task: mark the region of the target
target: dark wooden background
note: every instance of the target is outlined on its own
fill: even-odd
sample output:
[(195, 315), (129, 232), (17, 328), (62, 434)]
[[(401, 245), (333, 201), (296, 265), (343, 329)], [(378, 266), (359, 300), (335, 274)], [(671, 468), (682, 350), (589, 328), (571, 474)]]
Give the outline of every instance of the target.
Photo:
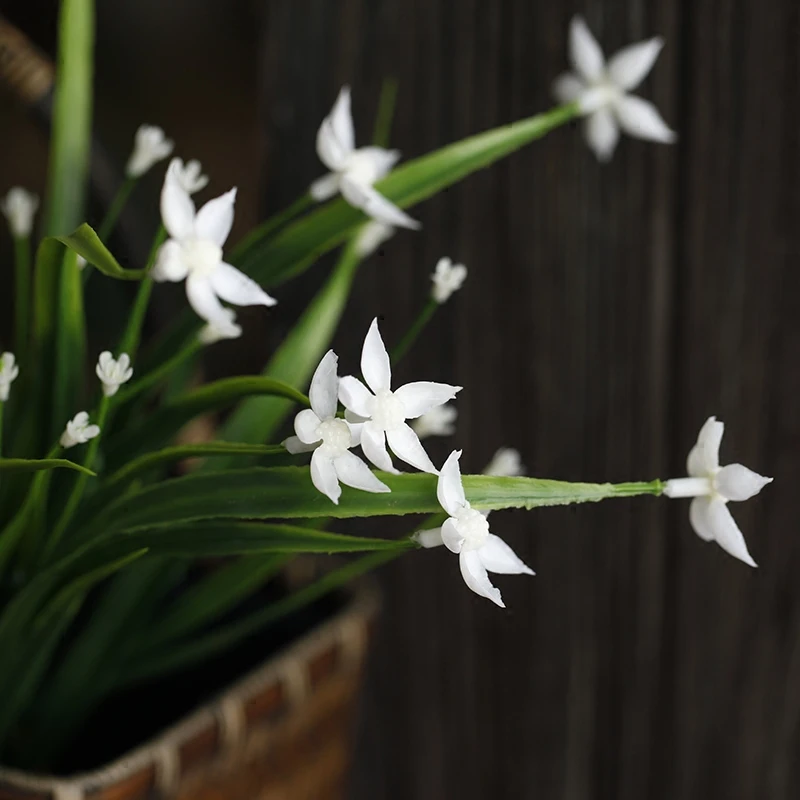
[[(337, 345), (342, 361), (354, 365), (368, 320), (379, 313), (387, 341), (396, 341), (421, 305), (437, 257), (449, 255), (471, 269), (465, 289), (440, 313), (398, 371), (398, 380), (430, 378), (462, 383), (457, 437), (430, 445), (439, 461), (452, 446), (465, 447), (465, 467), (478, 472), (499, 445), (518, 446), (532, 475), (580, 480), (616, 481), (680, 475), (699, 426), (710, 413), (726, 421), (723, 461), (739, 461), (777, 479), (760, 497), (733, 509), (760, 569), (751, 570), (695, 536), (688, 524), (688, 502), (648, 498), (577, 508), (493, 515), (493, 526), (539, 574), (498, 579), (509, 611), (502, 611), (464, 589), (454, 557), (444, 551), (414, 554), (382, 573), (386, 610), (374, 651), (358, 739), (353, 797), (361, 800), (516, 798), (611, 800), (741, 800), (800, 797), (800, 544), (797, 495), (800, 478), (800, 189), (800, 8), (795, 0), (575, 0), (284, 0), (200, 4), (121, 1), (101, 8), (101, 130), (124, 154), (131, 128), (144, 118), (164, 124), (212, 168), (217, 188), (240, 182), (239, 225), (253, 221), (258, 203), (270, 211), (289, 203), (321, 170), (312, 150), (316, 129), (342, 83), (352, 83), (359, 141), (369, 137), (381, 79), (392, 74), (401, 84), (393, 142), (407, 157), (549, 107), (549, 83), (566, 66), (566, 30), (571, 14), (582, 11), (607, 50), (659, 33), (668, 43), (641, 93), (654, 101), (681, 136), (673, 148), (624, 139), (610, 165), (598, 165), (574, 128), (562, 130), (416, 209), (423, 231), (398, 235), (363, 271)], [(248, 316), (249, 348), (218, 351), (255, 369), (324, 273), (325, 263), (281, 291), (277, 314)], [(128, 92), (125, 108), (110, 106), (120, 87)], [(20, 170), (5, 154), (4, 177)], [(140, 69), (125, 61), (147, 51)]]

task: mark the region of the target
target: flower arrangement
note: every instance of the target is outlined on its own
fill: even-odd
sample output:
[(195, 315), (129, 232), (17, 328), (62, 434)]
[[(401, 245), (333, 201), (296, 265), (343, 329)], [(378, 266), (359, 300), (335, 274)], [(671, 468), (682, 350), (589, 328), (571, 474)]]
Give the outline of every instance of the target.
[[(694, 532), (751, 566), (756, 566), (727, 505), (756, 495), (769, 480), (739, 464), (719, 467), (723, 424), (711, 416), (688, 456), (687, 477), (617, 484), (579, 483), (524, 477), (519, 453), (501, 449), (482, 475), (461, 475), (457, 449), (438, 467), (425, 451), (426, 437), (455, 435), (457, 386), (426, 380), (393, 385), (391, 368), (421, 336), (428, 321), (467, 279), (467, 268), (442, 257), (432, 274), (430, 296), (405, 336), (388, 351), (375, 318), (366, 333), (359, 366), (342, 367), (330, 345), (360, 264), (398, 230), (417, 231), (421, 225), (404, 210), (570, 121), (584, 118), (587, 142), (600, 160), (609, 160), (621, 132), (667, 144), (676, 138), (651, 103), (629, 94), (651, 69), (663, 44), (658, 38), (634, 45), (606, 60), (582, 19), (571, 22), (569, 53), (574, 73), (557, 79), (553, 91), (561, 104), (551, 111), (468, 138), (398, 166), (401, 153), (386, 148), (386, 125), (375, 143), (356, 149), (349, 88), (343, 88), (317, 134), (317, 155), (327, 171), (292, 205), (228, 249), (237, 196), (234, 188), (196, 208), (192, 197), (210, 182), (197, 161), (170, 160), (160, 196), (161, 220), (147, 264), (124, 268), (105, 244), (139, 178), (171, 156), (175, 147), (157, 127), (140, 127), (118, 196), (96, 232), (83, 219), (90, 129), (93, 13), (92, 0), (62, 0), (59, 67), (43, 235), (32, 258), (31, 245), (38, 199), (22, 188), (11, 188), (1, 205), (15, 242), (14, 346), (0, 357), (0, 687), (0, 759), (15, 766), (48, 768), (93, 708), (122, 688), (192, 667), (355, 577), (401, 555), (420, 558), (439, 545), (456, 554), (466, 587), (500, 607), (505, 605), (491, 575), (534, 575), (509, 544), (489, 530), (490, 511), (648, 495), (692, 499), (689, 515)], [(263, 306), (280, 315), (281, 284), (336, 247), (342, 250), (331, 274), (259, 376), (237, 376), (191, 389), (172, 379), (213, 343), (242, 335), (233, 307)], [(139, 285), (121, 336), (96, 358), (87, 356), (83, 288), (93, 273)], [(301, 553), (343, 554), (349, 558), (311, 586), (232, 622), (226, 613), (265, 584), (292, 556)], [(150, 296), (161, 282), (183, 282), (189, 307), (149, 349), (139, 345)], [(401, 538), (362, 537), (338, 531), (336, 520), (416, 515)], [(198, 414), (232, 408), (213, 441), (189, 445), (176, 437)], [(181, 564), (210, 557), (238, 557), (186, 586)], [(174, 466), (188, 458), (205, 459), (200, 466), (176, 477)], [(293, 436), (280, 437), (293, 412)], [(90, 364), (97, 379), (83, 380)]]

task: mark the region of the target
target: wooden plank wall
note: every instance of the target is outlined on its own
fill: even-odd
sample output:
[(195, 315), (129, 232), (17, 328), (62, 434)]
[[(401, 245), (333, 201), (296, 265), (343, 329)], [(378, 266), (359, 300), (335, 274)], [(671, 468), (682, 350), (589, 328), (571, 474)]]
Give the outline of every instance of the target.
[[(562, 130), (417, 209), (424, 231), (397, 236), (365, 269), (337, 344), (342, 360), (354, 364), (370, 317), (381, 314), (387, 341), (396, 341), (420, 306), (435, 259), (448, 254), (471, 268), (465, 290), (438, 316), (399, 370), (397, 379), (445, 379), (463, 384), (457, 437), (431, 445), (439, 461), (451, 446), (465, 447), (465, 467), (477, 472), (500, 445), (515, 445), (534, 476), (613, 481), (679, 475), (699, 426), (713, 412), (728, 425), (722, 455), (778, 478), (759, 498), (733, 510), (761, 567), (753, 571), (693, 535), (685, 502), (648, 499), (493, 516), (493, 525), (539, 573), (536, 577), (499, 579), (509, 611), (503, 612), (466, 591), (451, 554), (436, 551), (409, 557), (382, 575), (387, 600), (360, 728), (353, 796), (365, 800), (440, 800), (446, 798), (748, 799), (800, 797), (800, 546), (797, 491), (800, 432), (800, 213), (798, 132), (800, 13), (796, 0), (584, 0), (271, 0), (265, 4), (261, 67), (267, 208), (281, 207), (322, 170), (310, 155), (315, 132), (341, 84), (353, 83), (359, 139), (368, 138), (382, 76), (396, 75), (401, 87), (393, 143), (409, 156), (549, 107), (549, 83), (564, 67), (567, 20), (580, 10), (608, 50), (660, 32), (668, 43), (643, 91), (681, 134), (674, 148), (624, 139), (611, 165), (597, 165), (575, 129)], [(323, 274), (322, 266), (285, 292), (285, 302), (300, 304)]]

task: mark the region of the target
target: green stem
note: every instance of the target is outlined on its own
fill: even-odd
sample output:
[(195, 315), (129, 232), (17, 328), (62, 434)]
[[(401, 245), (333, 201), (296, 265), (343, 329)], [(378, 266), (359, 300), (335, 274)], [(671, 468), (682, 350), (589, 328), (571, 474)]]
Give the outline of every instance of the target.
[(127, 176), (117, 192), (100, 225), (97, 231), (98, 236), (102, 242), (107, 244), (107, 240), (113, 231), (117, 221), (129, 198), (139, 178)]
[(31, 290), (31, 265), (30, 240), (28, 236), (14, 236), (15, 258), (15, 287), (16, 291), (15, 302), (15, 348), (18, 361), (25, 363), (30, 332)]
[(0, 401), (0, 457), (2, 457), (2, 445), (3, 423), (3, 415), (5, 403), (4, 401)]
[[(80, 503), (87, 480), (89, 476), (82, 474), (78, 476), (60, 517), (45, 545), (44, 554), (45, 559), (52, 553), (63, 535)], [(89, 442), (83, 465), (91, 469), (98, 453), (100, 441), (103, 434), (103, 430), (110, 408), (110, 398), (103, 395), (98, 410), (95, 422), (100, 428), (100, 433)]]
[(398, 81), (394, 78), (385, 78), (381, 88), (372, 141), (374, 146), (388, 148), (395, 107), (398, 88)]
[(289, 222), (312, 205), (314, 201), (310, 194), (306, 193), (300, 197), (285, 209), (267, 220), (259, 226), (254, 229), (237, 244), (230, 254), (229, 259), (234, 265), (244, 252), (255, 242), (261, 241)]
[(392, 364), (396, 364), (405, 355), (433, 316), (440, 304), (436, 302), (433, 298), (429, 298), (422, 310), (407, 332), (392, 352), (391, 357)]

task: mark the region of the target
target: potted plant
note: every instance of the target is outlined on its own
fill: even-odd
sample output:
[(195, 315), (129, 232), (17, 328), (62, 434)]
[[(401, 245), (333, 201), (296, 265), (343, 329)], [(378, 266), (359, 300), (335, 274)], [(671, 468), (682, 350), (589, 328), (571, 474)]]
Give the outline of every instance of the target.
[[(453, 552), (468, 589), (503, 608), (493, 574), (533, 574), (507, 543), (490, 531), (489, 511), (645, 495), (693, 498), (689, 519), (697, 533), (749, 564), (753, 562), (726, 504), (753, 496), (768, 480), (740, 465), (719, 466), (722, 424), (710, 417), (689, 456), (687, 478), (614, 484), (575, 483), (520, 477), (514, 465), (493, 466), (483, 475), (461, 476), (458, 450), (434, 465), (420, 440), (449, 431), (459, 387), (424, 379), (397, 386), (391, 368), (420, 337), (428, 320), (466, 279), (466, 268), (443, 258), (434, 269), (431, 295), (401, 341), (387, 349), (376, 318), (365, 333), (360, 364), (341, 364), (330, 343), (360, 264), (396, 230), (420, 227), (405, 209), (566, 123), (585, 116), (588, 141), (600, 158), (609, 158), (620, 128), (665, 143), (674, 135), (649, 103), (628, 94), (654, 64), (660, 45), (656, 39), (627, 48), (606, 64), (594, 39), (579, 18), (571, 26), (570, 47), (576, 73), (555, 84), (561, 104), (552, 111), (468, 138), (398, 166), (399, 153), (386, 149), (387, 124), (372, 146), (356, 148), (347, 87), (319, 128), (316, 150), (327, 171), (292, 206), (228, 249), (236, 192), (231, 189), (197, 208), (191, 196), (208, 182), (197, 162), (169, 161), (160, 198), (161, 222), (145, 264), (123, 268), (106, 243), (140, 176), (172, 155), (173, 145), (159, 128), (141, 127), (119, 192), (97, 232), (83, 220), (90, 157), (93, 0), (62, 0), (49, 179), (41, 240), (30, 254), (36, 198), (16, 188), (2, 204), (15, 240), (15, 338), (0, 360), (0, 688), (0, 798), (258, 797), (269, 791), (311, 797), (337, 796), (346, 774), (348, 717), (376, 608), (375, 594), (362, 576), (391, 559), (441, 545)], [(339, 261), (260, 375), (230, 377), (191, 389), (185, 379), (204, 348), (242, 334), (231, 306), (278, 306), (281, 282), (301, 275), (318, 256), (340, 247)], [(98, 271), (105, 279), (137, 282), (137, 294), (117, 341), (97, 356), (87, 352), (82, 290)], [(156, 341), (143, 345), (140, 334), (151, 294), (164, 282), (184, 283), (189, 306)], [(401, 537), (353, 535), (347, 520), (415, 515)], [(212, 441), (186, 443), (179, 432), (198, 415), (233, 408)], [(284, 568), (307, 554), (335, 554), (339, 561), (295, 575)], [(186, 472), (175, 468), (189, 458), (205, 460)], [(295, 433), (285, 438), (279, 432), (291, 421)]]

